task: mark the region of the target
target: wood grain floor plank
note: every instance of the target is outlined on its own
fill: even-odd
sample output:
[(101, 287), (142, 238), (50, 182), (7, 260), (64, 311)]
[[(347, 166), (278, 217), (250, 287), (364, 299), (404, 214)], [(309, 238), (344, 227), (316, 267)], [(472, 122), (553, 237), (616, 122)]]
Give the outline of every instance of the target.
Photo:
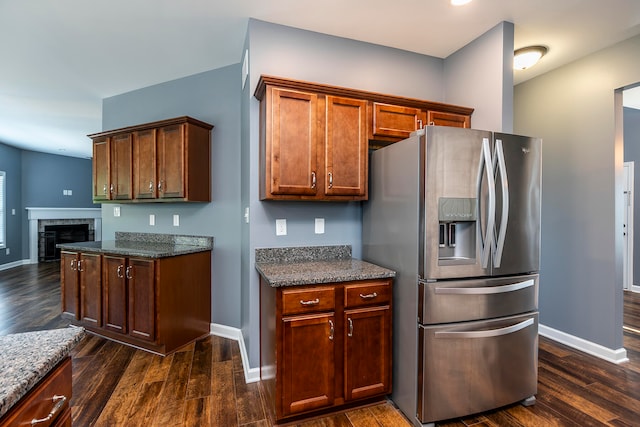
[(237, 405), (235, 393), (234, 378), (233, 361), (228, 361), (214, 362), (212, 368), (212, 373), (211, 426), (227, 426), (232, 427), (238, 425), (238, 418)]
[[(80, 387), (75, 387), (73, 396), (71, 401), (72, 405), (72, 413), (74, 425), (83, 426), (89, 426), (97, 419), (110, 398), (113, 391), (120, 380), (122, 375), (136, 350), (132, 348), (117, 344), (113, 349), (107, 342), (97, 354), (102, 354), (107, 362), (103, 364), (95, 363), (85, 369), (83, 380)], [(82, 404), (78, 404), (78, 397), (82, 396), (84, 401)], [(90, 380), (85, 380), (86, 377), (90, 377)]]
[(211, 411), (211, 396), (206, 396), (206, 397), (190, 399), (185, 401), (185, 412), (183, 425), (191, 427), (210, 427)]
[(212, 340), (206, 339), (197, 341), (194, 348), (193, 359), (186, 392), (186, 400), (193, 399), (203, 398), (211, 395), (211, 380), (212, 358)]
[(154, 355), (145, 377), (144, 382), (149, 383), (157, 382), (159, 381), (163, 382), (167, 379), (171, 366), (173, 362), (173, 354), (165, 356)]
[(368, 407), (363, 408), (349, 411), (346, 414), (350, 422), (353, 427), (365, 427), (378, 426), (380, 425), (377, 421), (374, 415)]
[(372, 413), (381, 427), (398, 427), (411, 426), (408, 422), (404, 417), (395, 407), (388, 403), (377, 405), (372, 406), (369, 408)]
[(151, 354), (143, 352), (136, 352), (133, 356), (112, 394), (97, 420), (97, 425), (111, 426), (126, 425), (128, 422), (129, 414), (137, 403), (137, 399), (143, 383), (145, 375), (151, 361)]
[[(257, 383), (246, 384), (243, 372), (234, 372), (234, 381), (238, 420), (239, 425), (245, 424), (262, 420), (266, 418), (264, 409), (261, 400), (259, 388)], [(233, 368), (233, 363), (230, 359), (232, 370)]]
[(155, 422), (159, 425), (180, 425), (183, 421), (186, 389), (193, 358), (193, 347), (191, 349), (174, 353), (173, 358), (166, 381), (159, 398), (160, 403), (156, 409)]
[(157, 381), (159, 382), (145, 383), (141, 384), (137, 394), (135, 402), (129, 409), (127, 416), (128, 420), (126, 426), (138, 426), (142, 427), (147, 426), (151, 426), (155, 416), (157, 408), (160, 403), (158, 398), (160, 395), (164, 386), (164, 381)]

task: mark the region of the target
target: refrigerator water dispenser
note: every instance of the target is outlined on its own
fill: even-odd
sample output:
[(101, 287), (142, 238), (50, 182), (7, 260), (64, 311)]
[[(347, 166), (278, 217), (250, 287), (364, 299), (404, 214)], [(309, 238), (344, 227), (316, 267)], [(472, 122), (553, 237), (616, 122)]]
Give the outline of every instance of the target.
[(440, 198), (438, 202), (439, 236), (439, 262), (443, 264), (475, 263), (476, 253), (476, 234), (477, 200), (474, 198)]

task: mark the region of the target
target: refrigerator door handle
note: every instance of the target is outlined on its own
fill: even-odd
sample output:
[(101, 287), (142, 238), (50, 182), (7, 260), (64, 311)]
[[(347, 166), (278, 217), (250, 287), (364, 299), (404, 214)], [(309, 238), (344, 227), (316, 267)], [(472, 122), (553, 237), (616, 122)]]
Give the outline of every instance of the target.
[(481, 264), (483, 268), (488, 268), (489, 260), (489, 256), (491, 251), (493, 231), (495, 222), (495, 184), (493, 166), (489, 138), (483, 138), (482, 145), (482, 152), (480, 158), (480, 162), (478, 170), (477, 187), (477, 197), (478, 201), (482, 200), (482, 187), (483, 177), (486, 173), (488, 192), (487, 221), (486, 230), (483, 236), (481, 222), (481, 214), (478, 215), (478, 231), (480, 239), (481, 252)]
[(521, 322), (511, 326), (491, 330), (471, 331), (441, 331), (435, 332), (435, 338), (485, 338), (502, 336), (517, 332), (535, 323), (533, 318), (530, 318)]
[[(508, 182), (505, 159), (502, 141), (501, 139), (496, 139), (494, 162), (494, 167), (496, 175), (500, 172), (500, 176), (502, 195), (502, 206), (501, 221), (499, 230), (493, 253), (493, 265), (496, 269), (500, 267), (505, 240), (509, 213), (509, 199)], [(495, 164), (497, 161), (497, 167)]]
[(448, 287), (435, 287), (435, 294), (476, 295), (483, 295), (505, 293), (521, 290), (535, 285), (535, 281), (532, 278), (526, 281), (505, 285), (486, 287), (472, 287), (468, 288)]

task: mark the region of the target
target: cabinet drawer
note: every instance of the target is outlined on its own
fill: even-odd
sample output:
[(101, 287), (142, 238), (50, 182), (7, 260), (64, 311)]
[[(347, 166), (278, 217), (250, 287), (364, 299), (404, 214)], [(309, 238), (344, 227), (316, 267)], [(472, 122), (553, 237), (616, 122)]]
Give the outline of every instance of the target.
[(329, 287), (319, 287), (296, 289), (287, 289), (282, 291), (282, 315), (287, 315), (311, 312), (331, 311), (335, 309), (335, 294), (333, 286)]
[[(62, 362), (13, 407), (0, 421), (0, 427), (32, 425), (32, 420), (43, 420), (42, 423), (35, 425), (53, 425), (59, 420), (61, 415), (68, 417), (68, 410), (71, 397), (72, 387), (71, 359), (68, 357)], [(52, 413), (52, 418), (47, 422), (43, 421)], [(54, 396), (59, 396), (62, 398), (54, 400)]]
[(376, 282), (368, 282), (345, 285), (344, 289), (345, 295), (344, 293), (345, 308), (350, 308), (371, 305), (375, 305), (388, 304), (391, 299), (391, 288), (390, 281), (380, 281)]

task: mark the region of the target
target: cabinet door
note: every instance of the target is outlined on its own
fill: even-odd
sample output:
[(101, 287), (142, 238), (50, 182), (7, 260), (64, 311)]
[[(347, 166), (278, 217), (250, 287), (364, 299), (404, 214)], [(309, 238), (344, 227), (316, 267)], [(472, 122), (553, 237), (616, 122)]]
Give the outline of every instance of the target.
[(156, 305), (155, 264), (153, 260), (137, 259), (131, 258), (129, 261), (125, 274), (128, 284), (129, 311), (128, 315), (129, 319), (129, 334), (134, 337), (150, 341), (154, 341), (156, 337)]
[(134, 180), (134, 199), (151, 199), (156, 198), (156, 189), (157, 185), (156, 178), (156, 129), (149, 129), (142, 131), (134, 132), (133, 137), (133, 150), (134, 168), (133, 172)]
[(185, 197), (185, 192), (184, 188), (185, 182), (185, 160), (184, 156), (185, 150), (185, 125), (175, 125), (159, 128), (157, 135), (158, 182), (157, 186), (159, 198), (181, 198)]
[(69, 315), (78, 320), (80, 319), (79, 302), (79, 292), (78, 273), (77, 269), (78, 265), (78, 254), (74, 252), (61, 251), (61, 266), (60, 270), (61, 278), (61, 287), (62, 313)]
[(93, 145), (93, 157), (92, 161), (93, 165), (93, 201), (104, 200), (109, 200), (110, 196), (110, 187), (109, 170), (110, 166), (109, 145), (107, 137), (102, 139), (94, 140)]
[(103, 266), (102, 289), (103, 287), (103, 328), (122, 333), (126, 333), (127, 329), (126, 322), (126, 316), (127, 300), (125, 274), (126, 266), (126, 259), (122, 257), (104, 255), (102, 260)]
[(111, 138), (110, 143), (110, 157), (111, 191), (111, 199), (120, 200), (128, 200), (132, 199), (132, 133), (125, 133), (127, 134), (116, 135)]
[(317, 193), (317, 173), (318, 126), (317, 119), (318, 99), (317, 94), (284, 89), (270, 88), (270, 96), (267, 97), (266, 120), (265, 174), (266, 198), (276, 195), (307, 195), (312, 196)]
[(330, 196), (339, 195), (364, 197), (367, 193), (367, 144), (367, 101), (354, 99), (327, 96), (326, 101), (325, 156), (325, 194)]
[(401, 140), (409, 137), (410, 133), (420, 128), (424, 118), (424, 114), (422, 110), (418, 108), (409, 107), (379, 103), (373, 103), (373, 122), (372, 139), (379, 137), (383, 137), (383, 139), (388, 139)]
[(345, 368), (345, 400), (351, 400), (389, 393), (391, 389), (391, 314), (389, 305), (345, 311)]
[(283, 416), (307, 411), (332, 405), (334, 400), (334, 341), (339, 338), (336, 334), (334, 313), (321, 314), (291, 317), (282, 319), (283, 329), (282, 340), (282, 365), (278, 367), (278, 375), (282, 376), (281, 386), (282, 406)]
[(457, 114), (434, 111), (428, 111), (427, 116), (427, 123), (430, 125), (445, 126), (465, 128), (470, 128), (470, 116), (466, 115)]
[(101, 281), (101, 255), (97, 254), (85, 254), (83, 253), (79, 255), (78, 267), (80, 282), (80, 305), (81, 321), (90, 326), (102, 326), (102, 304)]

